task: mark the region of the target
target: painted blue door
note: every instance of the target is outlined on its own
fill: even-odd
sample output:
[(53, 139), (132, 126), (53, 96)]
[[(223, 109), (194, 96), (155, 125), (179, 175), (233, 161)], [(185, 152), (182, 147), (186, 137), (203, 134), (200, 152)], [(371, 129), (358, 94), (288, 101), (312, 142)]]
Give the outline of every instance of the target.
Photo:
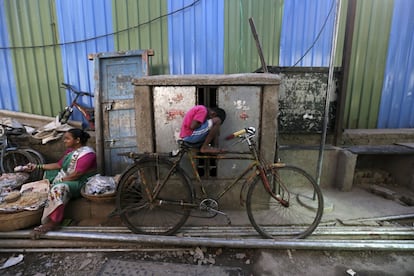
[(152, 51), (144, 51), (139, 50), (135, 51), (108, 53), (103, 53), (95, 55), (95, 74), (96, 82), (95, 95), (98, 95), (95, 105), (97, 116), (97, 126), (96, 130), (97, 140), (97, 152), (99, 171), (105, 175), (113, 175), (121, 173), (128, 165), (131, 161), (126, 158), (118, 154), (125, 152), (138, 151), (136, 138), (137, 134), (135, 116), (136, 112), (143, 112), (139, 110), (135, 110), (134, 101), (134, 86), (131, 84), (133, 79), (148, 75), (148, 56), (152, 55)]

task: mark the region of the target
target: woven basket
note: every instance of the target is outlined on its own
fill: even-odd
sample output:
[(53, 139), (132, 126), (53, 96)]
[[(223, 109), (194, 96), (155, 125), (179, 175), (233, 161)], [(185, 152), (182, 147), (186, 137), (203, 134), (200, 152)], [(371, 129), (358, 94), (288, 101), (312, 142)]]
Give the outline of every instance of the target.
[(43, 207), (33, 211), (29, 211), (25, 210), (16, 212), (9, 213), (5, 212), (0, 213), (0, 231), (4, 232), (27, 228), (27, 227), (40, 224), (43, 210)]
[(110, 203), (114, 201), (116, 196), (116, 192), (103, 194), (93, 194), (95, 195), (87, 194), (85, 191), (85, 186), (83, 186), (81, 190), (81, 195), (88, 200), (98, 203)]

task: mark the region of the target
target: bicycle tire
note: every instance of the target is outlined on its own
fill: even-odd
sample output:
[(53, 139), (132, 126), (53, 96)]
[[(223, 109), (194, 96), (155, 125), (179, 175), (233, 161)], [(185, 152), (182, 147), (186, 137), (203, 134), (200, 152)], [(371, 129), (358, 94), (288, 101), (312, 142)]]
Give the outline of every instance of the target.
[(14, 168), (18, 166), (23, 166), (34, 161), (33, 157), (27, 152), (23, 150), (19, 149), (15, 150), (13, 150), (5, 152), (4, 156), (2, 158), (1, 168), (3, 173), (12, 173), (14, 172)]
[[(32, 163), (37, 164), (43, 164), (45, 163), (45, 159), (41, 153), (31, 148), (23, 148), (21, 149), (29, 153), (32, 157), (34, 161), (30, 162)], [(44, 171), (41, 169), (37, 169), (30, 173), (30, 181), (37, 181), (42, 179), (43, 177)]]
[(270, 169), (266, 172), (267, 178), (274, 192), (289, 203), (288, 207), (284, 206), (267, 192), (260, 176), (257, 176), (249, 188), (246, 200), (247, 213), (250, 221), (253, 226), (260, 235), (265, 238), (280, 239), (296, 239), (305, 238), (313, 232), (320, 222), (323, 212), (323, 198), (321, 190), (312, 177), (302, 169), (294, 166), (285, 166), (283, 167)]
[[(178, 231), (181, 226), (185, 223), (189, 216), (191, 211), (191, 207), (179, 205), (180, 202), (193, 204), (194, 194), (190, 185), (190, 181), (184, 172), (180, 168), (176, 168), (174, 172), (161, 190), (156, 199), (151, 202), (146, 191), (154, 192), (155, 184), (164, 179), (167, 173), (174, 164), (168, 160), (161, 158), (148, 158), (140, 161), (134, 164), (122, 174), (118, 186), (116, 198), (116, 206), (121, 219), (132, 232), (140, 234), (161, 235), (171, 235)], [(175, 202), (176, 204), (161, 203), (164, 202)]]

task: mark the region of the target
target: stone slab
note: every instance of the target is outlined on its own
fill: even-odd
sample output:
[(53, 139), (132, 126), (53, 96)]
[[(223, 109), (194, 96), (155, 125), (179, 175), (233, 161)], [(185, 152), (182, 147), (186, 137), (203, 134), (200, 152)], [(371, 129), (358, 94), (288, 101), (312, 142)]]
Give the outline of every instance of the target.
[(174, 276), (189, 275), (208, 276), (213, 275), (217, 276), (238, 275), (245, 275), (241, 269), (236, 267), (201, 265), (194, 265), (160, 262), (134, 261), (110, 260), (104, 264), (98, 274), (99, 276), (120, 275), (127, 275), (131, 276), (135, 275), (139, 276), (148, 275), (169, 275)]

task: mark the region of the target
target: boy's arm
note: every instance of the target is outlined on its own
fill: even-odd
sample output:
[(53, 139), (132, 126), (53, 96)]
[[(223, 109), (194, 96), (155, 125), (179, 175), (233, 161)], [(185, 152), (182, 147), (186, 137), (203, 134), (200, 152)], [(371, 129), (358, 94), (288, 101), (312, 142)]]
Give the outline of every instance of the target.
[(200, 127), (201, 125), (201, 123), (200, 122), (196, 120), (192, 120), (190, 127), (193, 131), (194, 130)]

